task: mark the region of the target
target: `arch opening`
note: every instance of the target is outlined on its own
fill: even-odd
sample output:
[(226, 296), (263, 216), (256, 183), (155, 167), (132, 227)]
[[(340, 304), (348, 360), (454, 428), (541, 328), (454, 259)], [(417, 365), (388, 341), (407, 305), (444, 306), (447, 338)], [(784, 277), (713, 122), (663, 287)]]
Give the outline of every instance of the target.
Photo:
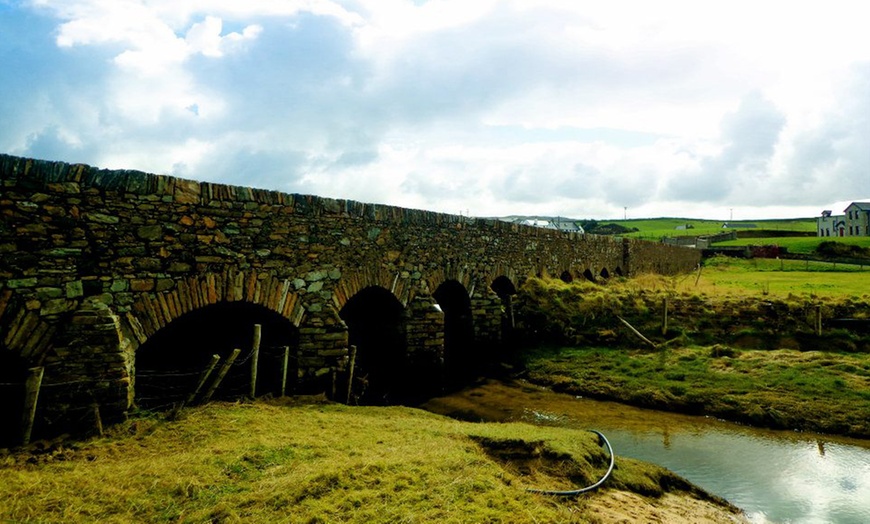
[(500, 298), (504, 299), (517, 294), (517, 289), (513, 282), (507, 277), (503, 275), (496, 278), (492, 283), (490, 287)]
[(502, 275), (496, 278), (490, 286), (501, 300), (503, 309), (501, 332), (501, 339), (509, 346), (515, 338), (512, 335), (515, 328), (516, 322), (514, 311), (514, 296), (517, 295), (517, 289), (513, 282), (507, 277)]
[(609, 279), (610, 278), (610, 274), (606, 267), (603, 267), (600, 272), (600, 276), (605, 279)]
[(595, 277), (590, 269), (587, 268), (583, 273), (583, 275), (587, 280), (591, 282), (595, 282), (596, 281)]
[(338, 314), (347, 325), (349, 344), (357, 347), (351, 400), (359, 404), (380, 405), (401, 402), (408, 393), (412, 377), (408, 376), (407, 332), (405, 308), (391, 292), (379, 286), (371, 286), (361, 290), (347, 301)]
[(566, 270), (561, 273), (560, 278), (563, 282), (568, 283), (569, 283), (573, 282), (573, 277), (571, 273)]
[[(251, 359), (255, 324), (261, 324), (261, 338), (258, 358), (257, 395), (269, 393), (279, 394), (283, 375), (284, 346), (290, 346), (290, 356), (295, 357), (298, 344), (298, 329), (287, 319), (266, 307), (245, 302), (220, 302), (183, 314), (161, 329), (140, 346), (136, 352), (134, 389), (136, 405), (141, 408), (158, 410), (170, 408), (186, 401), (196, 388), (202, 373), (215, 353), (221, 357), (219, 363), (200, 392), (200, 397), (207, 390), (235, 348), (239, 348), (241, 352), (215, 392), (213, 399), (239, 398), (250, 394), (251, 376)], [(288, 383), (292, 385), (297, 371), (296, 358), (289, 358)]]
[(28, 375), (28, 367), (26, 362), (18, 355), (5, 348), (0, 347), (0, 396), (3, 400), (0, 404), (0, 448), (10, 447), (20, 444), (22, 435), (25, 393), (25, 385)]
[(447, 280), (438, 287), (433, 296), (444, 313), (444, 362), (448, 380), (452, 382), (461, 382), (471, 377), (477, 370), (479, 363), (479, 356), (475, 350), (474, 339), (474, 329), (470, 298), (466, 289), (462, 284), (455, 280)]
[(620, 277), (624, 276), (623, 272), (620, 266), (617, 266), (614, 271), (615, 274)]

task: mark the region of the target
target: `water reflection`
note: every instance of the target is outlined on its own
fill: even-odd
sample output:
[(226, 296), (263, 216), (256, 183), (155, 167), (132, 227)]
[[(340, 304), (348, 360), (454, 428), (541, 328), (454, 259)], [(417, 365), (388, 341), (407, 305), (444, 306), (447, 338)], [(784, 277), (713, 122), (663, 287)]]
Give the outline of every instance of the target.
[(812, 434), (754, 429), (713, 419), (672, 414), (634, 408), (615, 403), (574, 398), (523, 383), (507, 384), (491, 382), (473, 389), (430, 402), (426, 408), (445, 414), (460, 414), (464, 419), (513, 420), (543, 425), (598, 429), (606, 434), (617, 454), (657, 463), (674, 471), (707, 490), (725, 498), (745, 510), (753, 522), (864, 524), (870, 522), (870, 442)]

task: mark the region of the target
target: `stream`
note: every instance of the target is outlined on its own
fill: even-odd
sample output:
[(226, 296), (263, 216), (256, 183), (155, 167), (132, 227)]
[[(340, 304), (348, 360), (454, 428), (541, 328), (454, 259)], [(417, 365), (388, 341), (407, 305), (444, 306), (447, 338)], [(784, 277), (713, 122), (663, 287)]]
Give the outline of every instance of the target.
[(467, 420), (488, 421), (516, 421), (581, 429), (596, 429), (604, 433), (612, 445), (617, 458), (621, 455), (662, 465), (708, 491), (726, 499), (744, 510), (753, 523), (836, 524), (865, 524), (870, 522), (870, 441), (801, 432), (764, 430), (704, 417), (683, 415), (636, 408), (616, 403), (586, 399), (558, 393), (524, 382), (489, 381), (457, 393), (429, 401), (423, 409)]

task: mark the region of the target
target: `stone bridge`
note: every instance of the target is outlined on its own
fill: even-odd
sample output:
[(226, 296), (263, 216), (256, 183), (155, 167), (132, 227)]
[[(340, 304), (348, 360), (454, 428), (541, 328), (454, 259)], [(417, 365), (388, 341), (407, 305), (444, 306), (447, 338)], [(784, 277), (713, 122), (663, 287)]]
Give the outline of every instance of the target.
[(289, 391), (324, 392), (345, 400), (348, 388), (349, 347), (356, 347), (354, 398), (364, 402), (386, 402), (433, 391), (497, 352), (512, 323), (511, 294), (530, 274), (595, 279), (648, 272), (671, 274), (688, 270), (700, 262), (696, 250), (640, 241), (561, 232), (483, 219), (180, 179), (172, 177), (0, 155), (0, 404), (0, 427), (20, 415), (28, 369), (44, 368), (35, 429), (47, 432), (85, 423), (93, 416), (115, 421), (137, 405), (157, 407), (186, 399), (214, 353), (226, 360), (233, 348), (243, 349), (222, 390), (239, 393), (249, 388), (254, 324), (262, 325), (256, 395), (280, 392), (285, 359), (289, 360)]

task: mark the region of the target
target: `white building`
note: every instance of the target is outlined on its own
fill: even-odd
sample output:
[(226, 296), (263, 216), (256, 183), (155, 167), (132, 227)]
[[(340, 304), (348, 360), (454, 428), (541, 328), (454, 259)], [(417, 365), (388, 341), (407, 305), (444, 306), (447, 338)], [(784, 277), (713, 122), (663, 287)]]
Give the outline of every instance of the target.
[(853, 202), (844, 211), (844, 215), (832, 215), (832, 211), (828, 210), (823, 211), (821, 215), (817, 220), (817, 233), (819, 237), (839, 237), (870, 236), (870, 203), (866, 202)]

